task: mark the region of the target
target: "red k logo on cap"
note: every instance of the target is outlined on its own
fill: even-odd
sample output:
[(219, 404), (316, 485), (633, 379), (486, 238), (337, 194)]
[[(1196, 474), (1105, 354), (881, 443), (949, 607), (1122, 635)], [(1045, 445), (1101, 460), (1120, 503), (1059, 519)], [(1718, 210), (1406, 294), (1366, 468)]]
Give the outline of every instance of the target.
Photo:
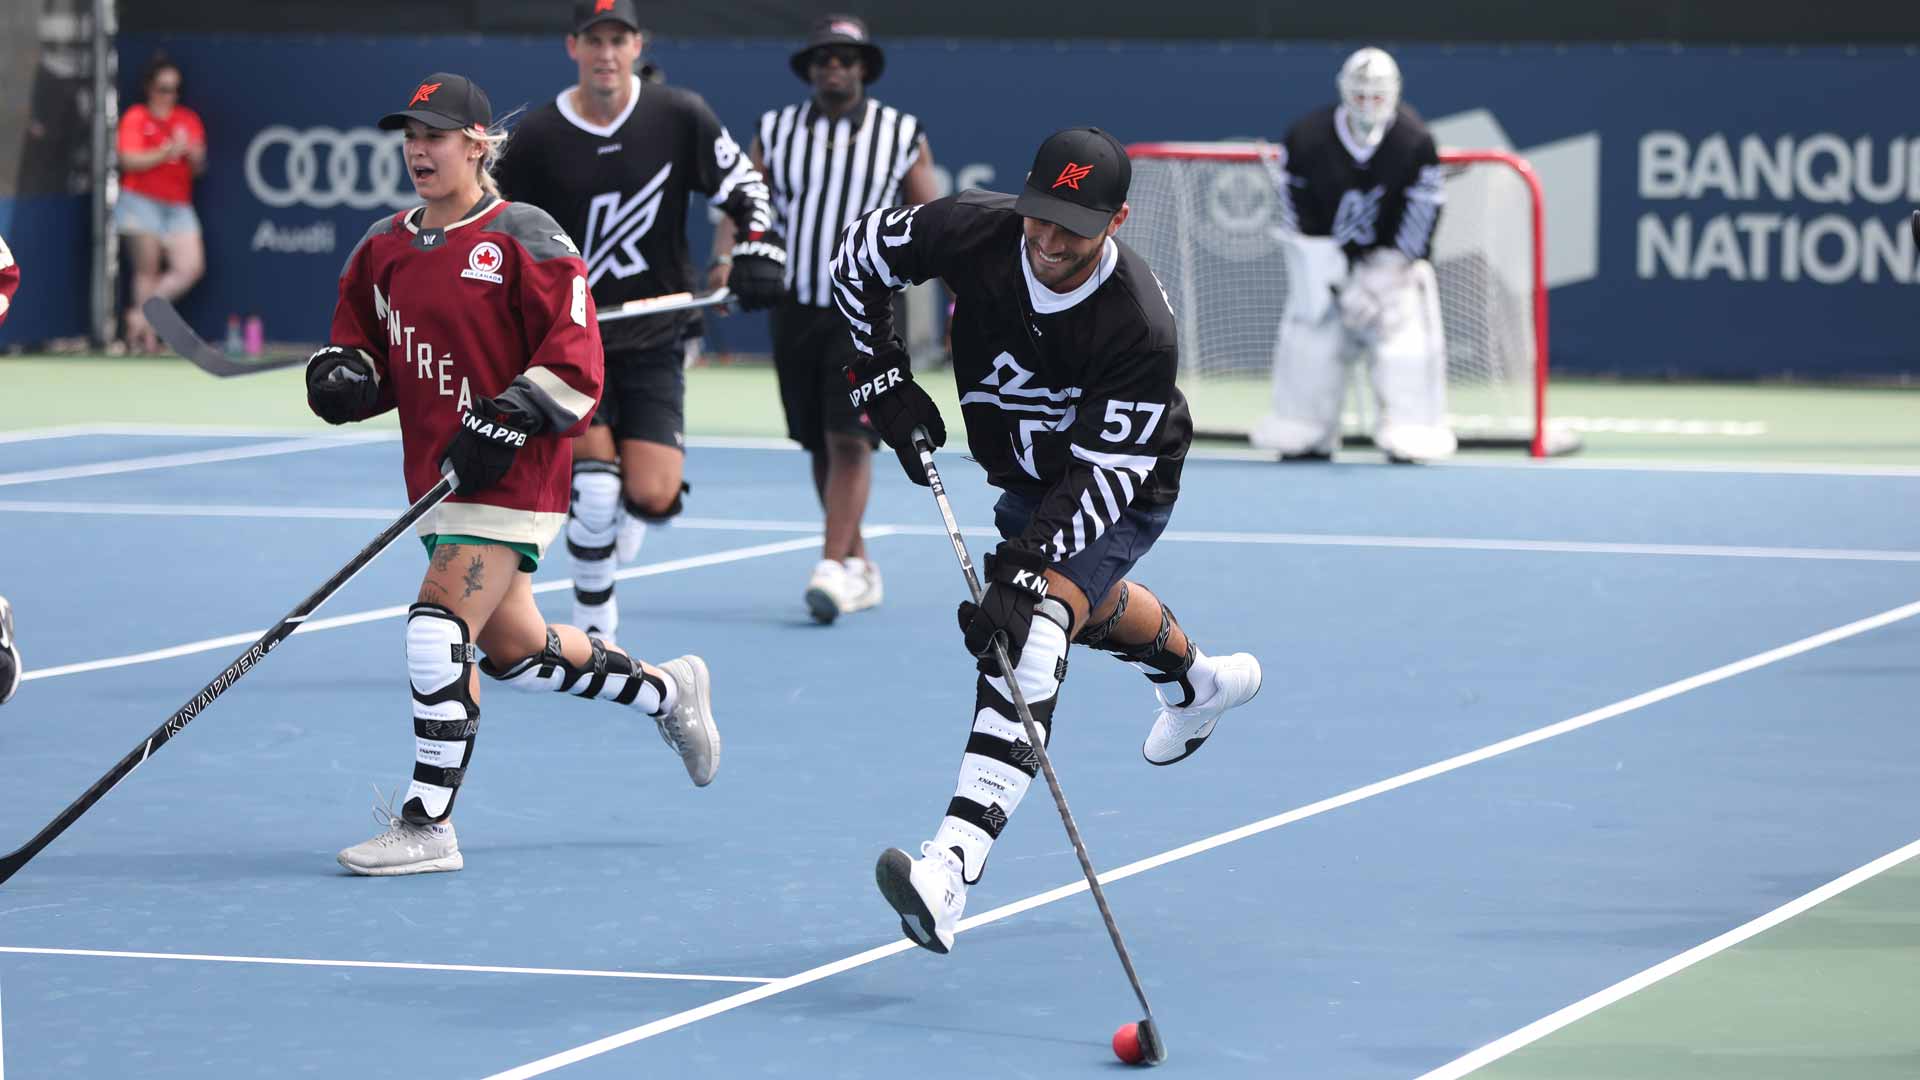
[(593, 13), (598, 14), (608, 12), (614, 7), (615, 0), (596, 0)]
[(1055, 189), (1065, 186), (1075, 190), (1079, 190), (1079, 181), (1086, 178), (1093, 169), (1093, 165), (1078, 165), (1069, 161), (1051, 187)]
[(426, 101), (442, 87), (443, 83), (424, 83), (415, 90), (408, 104), (409, 109), (415, 105)]

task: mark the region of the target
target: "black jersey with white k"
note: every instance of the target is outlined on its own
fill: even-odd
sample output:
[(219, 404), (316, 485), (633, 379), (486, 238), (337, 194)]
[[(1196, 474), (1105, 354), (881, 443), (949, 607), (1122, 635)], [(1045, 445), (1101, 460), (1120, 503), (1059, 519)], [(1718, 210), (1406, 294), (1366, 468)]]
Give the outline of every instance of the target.
[(1381, 247), (1395, 247), (1413, 260), (1427, 257), (1444, 199), (1443, 175), (1435, 143), (1423, 120), (1404, 103), (1378, 145), (1368, 148), (1354, 140), (1346, 127), (1343, 106), (1326, 106), (1305, 116), (1288, 131), (1280, 151), (1287, 196), (1281, 211), (1284, 223), (1309, 236), (1331, 236), (1354, 258)]
[(1175, 383), (1178, 361), (1174, 318), (1163, 291), (1143, 259), (1121, 242), (1106, 241), (1096, 271), (1082, 288), (1066, 295), (1051, 292), (1032, 279), (1023, 248), (1022, 220), (1010, 195), (969, 190), (919, 207), (876, 210), (848, 228), (832, 270), (835, 298), (863, 355), (895, 337), (889, 293), (906, 285), (941, 277), (955, 297), (952, 331), (954, 375), (960, 392), (969, 450), (998, 488), (1040, 496), (1040, 507), (1020, 541), (1057, 562), (1076, 555), (1115, 524), (1129, 504), (1171, 505), (1193, 432), (1187, 403)]
[[(691, 290), (691, 269), (685, 233), (689, 197), (699, 191), (734, 220), (742, 235), (768, 232), (773, 224), (768, 189), (758, 173), (701, 96), (682, 88), (642, 83), (636, 76), (628, 110), (606, 127), (593, 125), (571, 108), (570, 90), (526, 116), (513, 132), (496, 174), (506, 198), (539, 206), (553, 216), (580, 246), (597, 306), (604, 311), (629, 300)], [(685, 312), (605, 323), (601, 332), (607, 349), (638, 350), (672, 345), (679, 340)]]

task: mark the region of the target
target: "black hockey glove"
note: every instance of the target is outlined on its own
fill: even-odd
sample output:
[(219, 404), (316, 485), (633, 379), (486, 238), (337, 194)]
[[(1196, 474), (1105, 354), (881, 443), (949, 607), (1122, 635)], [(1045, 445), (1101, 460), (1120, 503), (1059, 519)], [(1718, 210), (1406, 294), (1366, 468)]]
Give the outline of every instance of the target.
[(849, 397), (855, 410), (864, 410), (880, 436), (896, 453), (909, 479), (921, 486), (930, 486), (913, 443), (914, 428), (924, 427), (934, 448), (943, 446), (947, 436), (944, 422), (932, 398), (913, 380), (908, 355), (897, 341), (883, 345), (873, 357), (862, 357), (846, 370), (852, 388)]
[(787, 260), (784, 248), (766, 239), (760, 234), (750, 234), (748, 239), (736, 245), (732, 252), (732, 267), (728, 277), (727, 286), (742, 308), (749, 311), (771, 308), (785, 296), (784, 274)]
[(448, 446), (442, 462), (443, 469), (452, 468), (456, 492), (470, 495), (498, 485), (509, 471), (516, 455), (530, 436), (538, 434), (544, 425), (540, 417), (493, 398), (482, 397), (475, 400), (470, 411), (460, 413), (459, 428)]
[(310, 410), (330, 424), (338, 425), (367, 419), (377, 412), (380, 389), (376, 371), (367, 356), (357, 349), (336, 345), (325, 345), (310, 356), (306, 371), (307, 392)]
[(968, 651), (978, 659), (981, 673), (993, 676), (1002, 675), (991, 648), (996, 637), (1006, 645), (1009, 663), (1017, 666), (1032, 625), (1036, 606), (1046, 596), (1048, 587), (1044, 571), (1049, 564), (1045, 556), (1008, 540), (984, 558), (985, 589), (979, 605), (963, 601), (959, 607), (959, 620)]

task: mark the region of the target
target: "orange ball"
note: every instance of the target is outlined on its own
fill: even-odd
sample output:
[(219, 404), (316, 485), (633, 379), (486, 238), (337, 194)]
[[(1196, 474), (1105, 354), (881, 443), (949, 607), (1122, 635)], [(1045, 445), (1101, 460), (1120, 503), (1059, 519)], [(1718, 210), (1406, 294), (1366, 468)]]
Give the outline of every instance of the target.
[(1142, 1063), (1144, 1056), (1140, 1042), (1137, 1022), (1129, 1022), (1117, 1029), (1112, 1036), (1112, 1050), (1119, 1060), (1130, 1065), (1137, 1065)]

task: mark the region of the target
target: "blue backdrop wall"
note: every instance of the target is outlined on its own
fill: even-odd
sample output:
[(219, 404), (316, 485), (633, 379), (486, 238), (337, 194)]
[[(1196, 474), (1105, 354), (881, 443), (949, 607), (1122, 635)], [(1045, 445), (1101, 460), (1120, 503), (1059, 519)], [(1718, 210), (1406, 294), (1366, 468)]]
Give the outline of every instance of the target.
[[(1716, 375), (1887, 376), (1920, 370), (1914, 358), (1915, 248), (1904, 218), (1920, 200), (1920, 136), (1910, 104), (1920, 59), (1903, 49), (1411, 46), (1398, 50), (1411, 104), (1471, 143), (1505, 142), (1541, 163), (1548, 188), (1555, 366), (1562, 371)], [(419, 76), (437, 68), (472, 74), (500, 109), (547, 100), (575, 76), (560, 38), (320, 38), (126, 35), (122, 72), (136, 72), (150, 50), (163, 45), (186, 69), (187, 103), (202, 113), (211, 136), (210, 170), (196, 194), (209, 245), (209, 276), (184, 307), (203, 332), (219, 333), (229, 312), (261, 312), (275, 339), (317, 339), (325, 327), (339, 264), (371, 219), (411, 197), (397, 154), (374, 159), (372, 122), (405, 98)], [(941, 169), (959, 186), (1017, 187), (1039, 138), (1060, 125), (1096, 123), (1131, 141), (1278, 135), (1297, 112), (1328, 99), (1345, 46), (907, 43), (890, 46), (887, 76), (872, 91), (923, 116)], [(699, 90), (744, 144), (761, 110), (805, 96), (786, 64), (789, 43), (659, 43), (649, 50), (673, 82)], [(721, 331), (735, 350), (764, 345), (761, 320), (735, 315)]]

